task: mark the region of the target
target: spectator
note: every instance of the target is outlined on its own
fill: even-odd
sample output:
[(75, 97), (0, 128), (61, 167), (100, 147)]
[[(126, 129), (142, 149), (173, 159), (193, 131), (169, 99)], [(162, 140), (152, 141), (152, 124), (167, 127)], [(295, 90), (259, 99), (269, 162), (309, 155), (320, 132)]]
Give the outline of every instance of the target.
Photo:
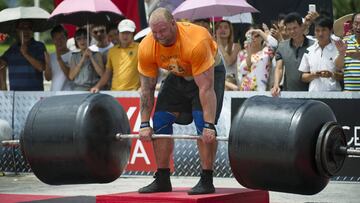
[[(308, 38), (313, 39), (314, 39), (314, 37), (310, 35), (308, 35), (310, 31), (310, 28), (313, 23), (315, 19), (319, 17), (319, 12), (318, 14), (315, 10), (315, 12), (311, 12), (309, 11), (307, 15), (304, 17), (303, 22), (303, 27), (302, 25), (304, 36), (305, 34)], [(327, 16), (329, 15), (325, 12), (321, 12), (324, 13), (321, 15), (325, 16)]]
[(50, 56), (47, 54), (45, 55), (46, 63), (45, 75), (45, 79), (49, 81), (51, 80), (51, 86), (50, 91), (55, 91), (72, 90), (71, 82), (68, 78), (69, 72), (69, 62), (71, 57), (71, 53), (66, 45), (67, 39), (67, 33), (65, 29), (60, 25), (58, 25), (51, 30), (51, 35), (53, 42), (55, 46), (55, 53), (51, 53)]
[(278, 96), (281, 90), (280, 87), (280, 83), (282, 79), (284, 70), (284, 65), (286, 68), (284, 78), (284, 83), (283, 88), (287, 91), (308, 91), (308, 84), (303, 82), (301, 79), (301, 73), (298, 69), (303, 55), (307, 48), (315, 42), (305, 37), (302, 19), (298, 13), (289, 13), (285, 18), (284, 22), (290, 39), (284, 41), (280, 43), (276, 52), (276, 64), (274, 80), (274, 85), (271, 90), (272, 96)]
[(114, 46), (119, 44), (119, 34), (117, 25), (111, 24), (113, 25), (108, 26), (107, 31), (107, 33), (108, 41), (114, 45)]
[(29, 21), (23, 20), (17, 22), (16, 29), (16, 41), (3, 55), (0, 59), (0, 67), (8, 66), (10, 90), (27, 91), (44, 91), (43, 80), (43, 73), (42, 73), (45, 68), (45, 61), (44, 57), (46, 50), (45, 46), (43, 43), (35, 41), (33, 38), (32, 23)]
[(336, 74), (335, 59), (338, 53), (334, 42), (331, 41), (331, 37), (333, 26), (333, 22), (330, 18), (324, 17), (320, 17), (315, 20), (315, 36), (317, 41), (305, 51), (299, 69), (302, 73), (302, 81), (309, 83), (309, 91), (341, 91), (341, 87), (338, 80), (341, 80), (341, 74), (337, 73)]
[(100, 52), (103, 58), (103, 61), (105, 65), (106, 63), (107, 57), (107, 53), (110, 48), (114, 46), (112, 42), (109, 42), (106, 31), (106, 27), (102, 25), (93, 25), (91, 29), (91, 33), (93, 38), (96, 40), (96, 44), (91, 45), (89, 48), (92, 52)]
[(205, 18), (201, 19), (197, 19), (192, 22), (195, 24), (201, 26), (208, 30), (209, 33), (212, 34), (212, 32), (210, 24), (210, 19), (208, 18)]
[(229, 21), (223, 20), (216, 24), (215, 30), (216, 32), (216, 38), (221, 57), (222, 57), (224, 66), (225, 66), (226, 72), (226, 76), (225, 89), (230, 90), (237, 90), (237, 83), (238, 81), (236, 80), (237, 76), (237, 56), (240, 50), (240, 45), (237, 43), (233, 43), (233, 29), (232, 25)]
[(246, 55), (245, 53), (246, 58), (239, 63), (239, 73), (236, 75), (239, 75), (239, 90), (244, 91), (266, 91), (268, 82), (269, 75), (271, 68), (271, 59), (273, 55), (273, 47), (277, 47), (277, 40), (270, 35), (266, 33), (260, 29), (255, 29), (251, 28), (246, 34), (247, 37), (247, 41), (245, 41)]
[(109, 50), (105, 73), (102, 76), (100, 80), (90, 91), (95, 93), (99, 91), (103, 86), (107, 84), (112, 76), (112, 83), (111, 90), (118, 91), (122, 91), (137, 90), (140, 86), (140, 78), (139, 73), (137, 69), (138, 61), (138, 43), (134, 42), (133, 38), (136, 27), (134, 22), (130, 20), (126, 19), (120, 22), (118, 26), (120, 44), (113, 47)]
[(289, 39), (289, 36), (286, 31), (284, 21), (286, 15), (284, 14), (279, 14), (276, 22), (272, 24), (272, 28), (270, 30), (271, 33), (274, 38), (279, 42)]
[(75, 44), (78, 49), (80, 49), (80, 52), (73, 52), (70, 61), (69, 79), (74, 81), (74, 85), (73, 90), (80, 90), (87, 91), (97, 83), (102, 75), (104, 71), (104, 67), (101, 54), (98, 52), (92, 52), (88, 47), (87, 43), (88, 37), (86, 29), (80, 28), (75, 33)]
[(360, 75), (359, 71), (360, 67), (360, 53), (359, 49), (360, 39), (360, 13), (355, 13), (352, 18), (352, 30), (354, 34), (344, 38), (344, 42), (340, 40), (335, 42), (337, 48), (339, 53), (335, 61), (336, 67), (340, 70), (344, 70), (344, 91), (360, 91)]
[(333, 30), (335, 35), (339, 37), (343, 37), (354, 34), (352, 32), (351, 26), (352, 28), (352, 22), (351, 22), (353, 15), (354, 14), (347, 14), (339, 18), (334, 21)]
[[(272, 26), (269, 31), (270, 31), (270, 33), (278, 42), (279, 43), (285, 40), (289, 39), (289, 35), (287, 33), (285, 28), (284, 21), (286, 15), (282, 13), (281, 12), (278, 16), (276, 21), (272, 22)], [(276, 64), (276, 58), (274, 57), (272, 57), (272, 62), (271, 66), (272, 66), (271, 70), (269, 74), (268, 85), (269, 88), (273, 87), (274, 81), (275, 70)], [(281, 81), (280, 80), (280, 85), (283, 85), (283, 77)], [(274, 52), (276, 52), (277, 47), (274, 47)], [(284, 67), (283, 67), (284, 69), (286, 68)]]

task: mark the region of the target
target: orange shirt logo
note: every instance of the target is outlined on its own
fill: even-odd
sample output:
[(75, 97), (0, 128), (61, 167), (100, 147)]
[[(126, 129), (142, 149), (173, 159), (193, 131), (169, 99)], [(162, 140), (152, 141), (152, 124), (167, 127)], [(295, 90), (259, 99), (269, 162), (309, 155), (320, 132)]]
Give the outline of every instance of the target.
[(185, 72), (184, 68), (181, 67), (178, 62), (178, 58), (176, 57), (171, 57), (166, 63), (164, 60), (164, 65), (167, 67), (163, 67), (163, 68), (168, 70), (175, 74), (180, 75), (185, 73)]

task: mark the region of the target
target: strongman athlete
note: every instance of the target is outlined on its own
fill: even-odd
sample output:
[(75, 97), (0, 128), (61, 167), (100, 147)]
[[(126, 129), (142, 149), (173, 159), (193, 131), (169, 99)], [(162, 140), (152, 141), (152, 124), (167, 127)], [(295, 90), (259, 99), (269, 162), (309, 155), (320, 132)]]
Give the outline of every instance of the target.
[[(215, 126), (221, 110), (224, 88), (225, 73), (223, 69), (214, 71), (218, 57), (216, 44), (207, 30), (202, 27), (186, 22), (176, 22), (170, 12), (163, 8), (159, 8), (152, 13), (149, 20), (149, 24), (152, 32), (143, 39), (139, 46), (139, 61), (138, 68), (141, 75), (141, 124), (139, 134), (142, 141), (150, 141), (152, 134), (173, 134), (172, 123), (189, 124), (194, 120), (198, 134), (202, 136), (197, 142), (202, 168), (200, 181), (188, 193), (188, 195), (214, 193), (215, 189), (213, 183), (213, 165), (216, 154), (217, 147)], [(173, 139), (157, 139), (152, 141), (158, 168), (153, 182), (147, 186), (139, 189), (139, 193), (165, 192), (172, 191), (169, 166), (170, 156), (174, 147)], [(158, 68), (163, 68), (170, 72), (164, 81), (158, 95), (153, 121), (153, 128), (149, 125), (150, 116), (154, 103), (154, 93), (157, 80)]]

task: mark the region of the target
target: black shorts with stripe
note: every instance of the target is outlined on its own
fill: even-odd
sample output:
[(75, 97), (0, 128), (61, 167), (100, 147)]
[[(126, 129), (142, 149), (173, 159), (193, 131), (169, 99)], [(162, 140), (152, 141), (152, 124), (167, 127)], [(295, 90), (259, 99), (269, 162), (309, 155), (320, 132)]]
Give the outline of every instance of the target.
[[(159, 92), (155, 109), (155, 112), (163, 111), (170, 112), (179, 112), (180, 114), (176, 119), (175, 123), (186, 125), (191, 123), (193, 119), (192, 116), (192, 111), (202, 111), (202, 109), (199, 97), (199, 90), (194, 80), (187, 80), (184, 78), (170, 73), (163, 81)], [(225, 80), (225, 69), (223, 65), (219, 65), (214, 68), (214, 88), (217, 99), (217, 106), (215, 123), (217, 123), (219, 117), (221, 112), (223, 100)]]

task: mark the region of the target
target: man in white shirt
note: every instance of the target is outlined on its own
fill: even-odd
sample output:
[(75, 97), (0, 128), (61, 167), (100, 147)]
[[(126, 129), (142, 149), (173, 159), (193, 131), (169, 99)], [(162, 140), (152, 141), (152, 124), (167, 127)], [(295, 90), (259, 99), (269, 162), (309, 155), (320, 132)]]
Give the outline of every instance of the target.
[(63, 91), (72, 90), (72, 82), (68, 79), (69, 67), (68, 65), (71, 57), (71, 53), (66, 45), (67, 39), (67, 32), (61, 25), (54, 27), (51, 31), (51, 36), (56, 49), (56, 53), (50, 53), (50, 57), (46, 52), (45, 57), (46, 66), (45, 71), (45, 79), (49, 81), (51, 80), (51, 86), (50, 91)]
[(108, 37), (106, 31), (106, 27), (103, 25), (94, 25), (93, 27), (92, 25), (91, 31), (92, 37), (96, 40), (96, 44), (91, 45), (89, 48), (91, 51), (96, 52), (100, 52), (102, 55), (104, 64), (106, 64), (107, 54), (108, 50), (112, 47), (114, 46), (112, 42), (109, 42)]
[(321, 16), (314, 21), (315, 27), (315, 36), (317, 40), (312, 46), (308, 47), (303, 56), (302, 60), (300, 64), (299, 69), (302, 73), (301, 78), (303, 82), (311, 83), (309, 85), (309, 91), (341, 91), (341, 87), (339, 82), (342, 78), (342, 74), (336, 72), (335, 61), (338, 52), (334, 42), (331, 39), (331, 35), (333, 28), (333, 22), (330, 18)]

